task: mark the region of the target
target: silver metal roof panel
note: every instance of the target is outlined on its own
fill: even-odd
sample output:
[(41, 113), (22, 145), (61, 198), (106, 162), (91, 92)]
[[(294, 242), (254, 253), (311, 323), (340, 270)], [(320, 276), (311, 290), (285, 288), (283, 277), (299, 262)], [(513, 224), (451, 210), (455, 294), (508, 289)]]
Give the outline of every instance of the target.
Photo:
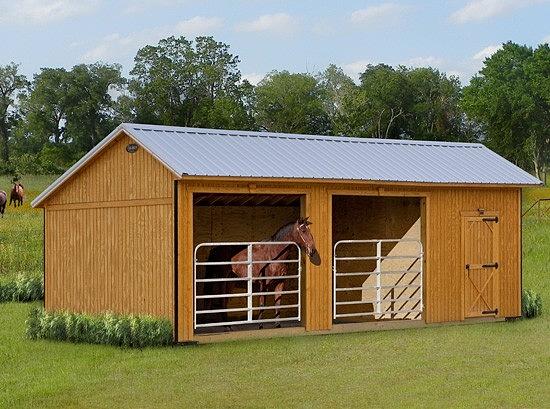
[(389, 182), (408, 182), (441, 184), (538, 185), (542, 182), (481, 144), (444, 142), (337, 137), (260, 132), (221, 130), (125, 123), (121, 125), (33, 201), (33, 207), (37, 205), (123, 131), (127, 133), (178, 177), (187, 175), (200, 176), (224, 176), (270, 178), (362, 180)]

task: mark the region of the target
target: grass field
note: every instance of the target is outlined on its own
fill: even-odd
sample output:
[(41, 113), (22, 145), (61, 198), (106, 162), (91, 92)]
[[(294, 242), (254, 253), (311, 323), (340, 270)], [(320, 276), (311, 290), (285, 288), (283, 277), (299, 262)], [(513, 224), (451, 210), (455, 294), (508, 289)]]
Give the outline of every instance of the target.
[[(550, 236), (550, 219), (540, 222), (533, 216), (524, 221), (524, 286), (542, 293), (545, 310), (543, 316), (534, 320), (461, 326), (445, 326), (394, 331), (236, 342), (195, 347), (174, 347), (161, 349), (127, 350), (104, 346), (76, 345), (44, 341), (27, 341), (24, 336), (24, 320), (32, 304), (0, 304), (0, 408), (22, 407), (35, 408), (85, 407), (96, 408), (290, 407), (314, 408), (423, 407), (545, 408), (550, 406)], [(0, 260), (8, 265), (1, 273), (7, 276), (21, 270), (33, 271), (41, 267), (41, 214), (26, 208), (16, 213), (10, 208), (6, 218), (0, 221)], [(526, 206), (535, 196), (550, 195), (549, 190), (526, 191)], [(47, 178), (27, 180), (31, 192), (47, 182)], [(23, 233), (12, 225), (13, 220), (23, 227)], [(24, 254), (22, 263), (17, 261), (16, 253)], [(5, 186), (4, 179), (0, 179), (0, 186)]]

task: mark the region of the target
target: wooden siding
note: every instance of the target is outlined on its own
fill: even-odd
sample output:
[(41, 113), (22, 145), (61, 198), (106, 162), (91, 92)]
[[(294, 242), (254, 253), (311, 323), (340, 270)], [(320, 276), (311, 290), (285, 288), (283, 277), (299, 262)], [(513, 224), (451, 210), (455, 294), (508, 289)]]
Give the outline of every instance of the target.
[(141, 148), (134, 154), (126, 153), (125, 146), (133, 141), (124, 134), (118, 138), (89, 164), (58, 189), (45, 203), (46, 232), (45, 237), (45, 307), (50, 310), (66, 310), (93, 313), (108, 311), (123, 313), (149, 314), (174, 319), (173, 202), (172, 197), (173, 177), (166, 169)]
[[(472, 212), (481, 209), (499, 213), (499, 251), (501, 255), (499, 265), (499, 317), (520, 316), (520, 293), (519, 214), (518, 187), (500, 188), (495, 187), (477, 188), (458, 187), (396, 186), (365, 184), (302, 183), (298, 182), (230, 180), (180, 180), (180, 197), (185, 204), (180, 204), (180, 220), (191, 220), (193, 212), (192, 197), (193, 192), (208, 193), (240, 193), (301, 194), (306, 196), (302, 206), (302, 214), (309, 216), (314, 223), (311, 227), (322, 259), (322, 265), (317, 267), (306, 261), (305, 278), (304, 310), (303, 314), (306, 330), (326, 330), (332, 327), (332, 260), (333, 226), (331, 218), (333, 204), (331, 195), (359, 195), (409, 197), (421, 197), (422, 233), (425, 250), (425, 273), (424, 288), (425, 310), (424, 319), (428, 323), (464, 320), (463, 296), (464, 272), (461, 238), (461, 213), (467, 211)], [(180, 341), (193, 340), (192, 319), (192, 257), (193, 227), (191, 223), (187, 223), (180, 227), (180, 278), (186, 283), (181, 285), (182, 292), (178, 300), (180, 311), (185, 309), (185, 317), (180, 317), (180, 323), (186, 327), (177, 335)]]
[(84, 203), (98, 203), (103, 202), (166, 198), (172, 198), (172, 184), (167, 182), (174, 178), (171, 172), (164, 167), (152, 156), (141, 147), (133, 154), (126, 153), (126, 146), (134, 141), (126, 135), (121, 135), (110, 143), (97, 157), (61, 186), (47, 199), (45, 205)]

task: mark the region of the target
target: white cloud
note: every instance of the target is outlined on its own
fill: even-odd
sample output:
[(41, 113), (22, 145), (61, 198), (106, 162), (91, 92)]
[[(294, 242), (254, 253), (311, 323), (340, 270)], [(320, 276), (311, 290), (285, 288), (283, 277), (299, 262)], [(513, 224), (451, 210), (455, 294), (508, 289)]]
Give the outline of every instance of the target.
[(394, 3), (383, 3), (378, 5), (368, 7), (354, 11), (351, 15), (351, 21), (356, 24), (373, 25), (380, 25), (395, 21), (395, 19), (400, 18), (408, 8), (407, 6), (401, 5)]
[(185, 35), (196, 35), (207, 34), (223, 26), (223, 19), (216, 17), (208, 17), (196, 16), (190, 19), (181, 21), (175, 25), (175, 31), (180, 34)]
[(252, 73), (243, 74), (242, 77), (243, 80), (247, 80), (253, 85), (257, 85), (265, 76), (265, 74), (261, 73), (254, 73), (256, 72)]
[(472, 56), (473, 60), (479, 61), (483, 61), (487, 58), (489, 57), (501, 48), (501, 45), (489, 45)]
[(541, 40), (541, 44), (548, 43), (546, 44), (550, 44), (550, 35), (547, 36)]
[(445, 61), (441, 58), (433, 56), (421, 56), (419, 57), (415, 57), (408, 60), (403, 63), (405, 66), (414, 67), (429, 67), (438, 68), (442, 66)]
[(242, 22), (235, 27), (236, 31), (247, 32), (257, 32), (270, 31), (282, 33), (288, 33), (295, 30), (297, 23), (295, 18), (285, 13), (277, 13), (275, 14), (271, 14), (259, 16), (257, 19), (247, 22)]
[(61, 21), (73, 17), (90, 13), (96, 9), (98, 2), (97, 0), (6, 0), (0, 0), (0, 23), (23, 24), (45, 24), (57, 21)]
[(82, 60), (89, 63), (99, 61), (106, 61), (113, 58), (128, 55), (136, 52), (139, 48), (148, 44), (152, 44), (157, 43), (160, 39), (173, 35), (193, 36), (210, 33), (215, 30), (223, 26), (223, 19), (216, 17), (207, 17), (197, 16), (190, 19), (181, 21), (172, 26), (166, 26), (122, 35), (118, 33), (111, 34), (103, 38), (96, 46), (89, 50), (82, 56)]
[(148, 10), (154, 8), (158, 9), (160, 7), (172, 7), (185, 4), (187, 0), (127, 0), (127, 6), (123, 10), (124, 13), (129, 14), (134, 14), (146, 12)]
[(546, 0), (472, 0), (462, 8), (451, 14), (450, 20), (456, 23), (465, 23), (473, 21), (480, 21), (489, 19), (493, 17), (510, 13), (518, 9), (526, 7)]
[(357, 82), (359, 80), (359, 76), (365, 71), (367, 66), (373, 62), (366, 60), (360, 60), (353, 62), (345, 64), (342, 65), (342, 67), (343, 71), (353, 79)]

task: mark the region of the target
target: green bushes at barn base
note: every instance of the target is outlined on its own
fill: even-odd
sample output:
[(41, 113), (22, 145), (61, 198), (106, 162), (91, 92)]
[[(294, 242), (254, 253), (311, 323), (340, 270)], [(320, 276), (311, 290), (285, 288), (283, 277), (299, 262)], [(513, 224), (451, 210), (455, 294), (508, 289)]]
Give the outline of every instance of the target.
[(44, 296), (43, 277), (38, 275), (32, 275), (18, 274), (15, 278), (5, 279), (0, 281), (0, 302), (28, 302), (42, 300)]
[(169, 320), (147, 316), (125, 315), (119, 315), (111, 313), (106, 313), (99, 315), (91, 315), (63, 312), (50, 312), (38, 307), (32, 309), (26, 321), (26, 336), (31, 339), (46, 339), (72, 342), (77, 343), (106, 344), (123, 347), (131, 347), (136, 348), (171, 345), (173, 341), (173, 326)]
[(540, 294), (538, 294), (531, 290), (523, 290), (522, 295), (522, 316), (525, 318), (533, 318), (538, 316), (542, 314), (542, 298)]

